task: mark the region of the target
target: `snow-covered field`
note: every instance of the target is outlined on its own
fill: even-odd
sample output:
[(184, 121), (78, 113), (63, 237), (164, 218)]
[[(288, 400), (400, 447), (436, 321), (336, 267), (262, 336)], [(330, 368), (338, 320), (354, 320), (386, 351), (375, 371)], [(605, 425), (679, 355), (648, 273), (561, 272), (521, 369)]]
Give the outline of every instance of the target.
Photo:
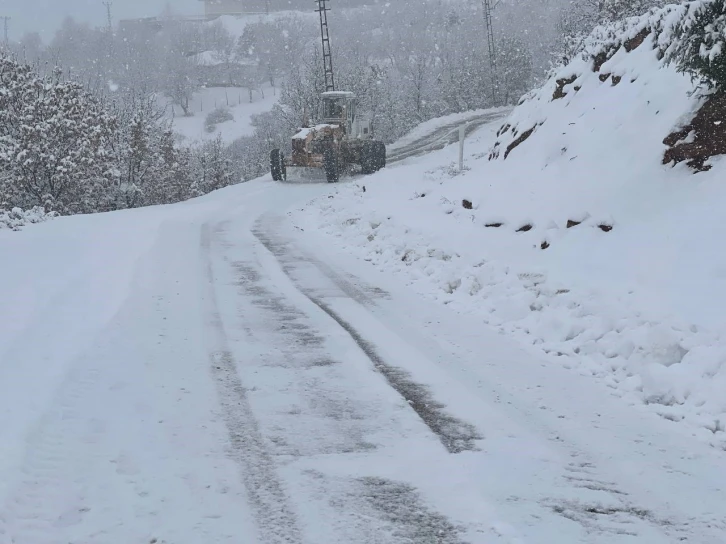
[[(500, 138), (499, 160), (487, 161), (501, 123), (483, 129), (467, 143), (467, 166), (470, 170), (456, 176), (457, 146), (414, 162), (395, 165), (373, 177), (340, 187), (336, 194), (310, 203), (293, 217), (302, 228), (322, 230), (355, 255), (382, 270), (404, 277), (419, 293), (481, 318), (497, 330), (526, 344), (553, 364), (593, 377), (637, 409), (650, 411), (712, 445), (726, 449), (726, 262), (720, 247), (726, 231), (721, 211), (726, 205), (723, 159), (715, 159), (712, 171), (695, 175), (686, 166), (662, 166), (663, 139), (697, 107), (689, 78), (658, 62), (649, 37), (643, 45), (629, 53), (622, 49), (596, 73), (584, 59), (575, 61), (513, 113), (507, 124), (519, 131)], [(553, 101), (556, 79), (578, 77), (564, 88), (566, 97)], [(503, 159), (506, 148), (532, 126), (535, 133)], [(599, 78), (605, 73), (622, 77), (618, 86)]]
[[(190, 111), (194, 114), (189, 117), (185, 117), (178, 106), (168, 105), (167, 110), (169, 115), (173, 117), (174, 131), (185, 137), (188, 142), (200, 142), (214, 139), (221, 135), (223, 141), (229, 143), (240, 137), (253, 135), (254, 131), (251, 121), (251, 117), (271, 110), (278, 99), (279, 91), (265, 83), (259, 91), (253, 92), (251, 102), (248, 89), (232, 87), (224, 88), (212, 87), (203, 89), (195, 94), (193, 99), (190, 103)], [(216, 125), (214, 130), (210, 132), (206, 129), (206, 119), (208, 114), (217, 108), (227, 108), (232, 115), (234, 119)]]

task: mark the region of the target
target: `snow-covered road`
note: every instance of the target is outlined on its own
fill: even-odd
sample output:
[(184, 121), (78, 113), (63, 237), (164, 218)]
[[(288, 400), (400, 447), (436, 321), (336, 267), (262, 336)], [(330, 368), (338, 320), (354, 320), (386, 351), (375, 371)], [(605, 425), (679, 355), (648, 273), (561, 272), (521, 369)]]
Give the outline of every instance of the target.
[(459, 128), (464, 124), (467, 137), (483, 126), (503, 119), (511, 112), (511, 108), (506, 107), (461, 113), (442, 118), (438, 118), (422, 124), (417, 127), (409, 134), (388, 147), (388, 163), (394, 163), (410, 158), (425, 155), (433, 151), (440, 150), (453, 143), (457, 142), (459, 138)]
[(374, 271), (329, 245), (329, 238), (297, 227), (286, 211), (331, 191), (327, 184), (285, 185), (261, 180), (232, 187), (181, 205), (96, 216), (59, 219), (19, 233), (0, 233), (2, 249), (17, 252), (0, 277), (17, 285), (17, 298), (4, 297), (0, 312), (0, 544), (378, 543), (556, 543), (721, 544), (726, 541), (726, 457), (703, 443), (685, 440), (671, 425), (612, 396), (601, 383), (539, 360), (477, 320), (416, 296), (396, 279)]

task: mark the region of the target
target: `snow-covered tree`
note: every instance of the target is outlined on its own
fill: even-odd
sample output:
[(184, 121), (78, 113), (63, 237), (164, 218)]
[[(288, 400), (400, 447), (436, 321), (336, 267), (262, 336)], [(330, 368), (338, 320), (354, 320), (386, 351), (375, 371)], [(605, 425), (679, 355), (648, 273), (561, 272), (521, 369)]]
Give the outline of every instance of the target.
[(498, 91), (500, 99), (504, 105), (515, 104), (525, 93), (531, 89), (532, 81), (532, 57), (527, 45), (520, 39), (516, 37), (505, 37), (498, 43), (497, 54), (498, 74)]
[(3, 200), (20, 207), (44, 206), (48, 210), (72, 213), (93, 211), (101, 207), (115, 176), (114, 159), (111, 147), (111, 138), (116, 128), (116, 119), (105, 110), (102, 103), (85, 91), (81, 84), (62, 80), (60, 70), (49, 76), (41, 77), (25, 66), (5, 56), (0, 56), (0, 165)]
[(626, 17), (630, 17), (644, 14), (650, 9), (656, 7), (661, 7), (667, 3), (665, 0), (602, 0), (602, 7), (601, 12), (603, 21), (613, 21), (622, 19)]
[(173, 102), (181, 107), (185, 115), (191, 115), (190, 104), (193, 94), (200, 88), (197, 66), (195, 59), (197, 54), (203, 52), (203, 48), (200, 34), (195, 27), (187, 24), (179, 24), (171, 27), (167, 40), (159, 45), (163, 48), (163, 54), (161, 72), (160, 85), (164, 92)]
[(112, 140), (117, 176), (113, 199), (117, 208), (131, 208), (153, 203), (161, 203), (158, 199), (158, 191), (154, 186), (158, 181), (162, 162), (160, 146), (165, 127), (162, 122), (164, 113), (159, 109), (155, 95), (137, 91), (127, 91), (118, 96), (112, 105), (117, 121), (118, 127)]
[(152, 187), (151, 200), (155, 203), (170, 203), (183, 201), (191, 197), (191, 190), (193, 181), (192, 164), (192, 153), (190, 149), (176, 145), (174, 134), (170, 127), (162, 133), (158, 143), (159, 147), (160, 167), (155, 173), (158, 177), (157, 181)]
[(627, 17), (644, 14), (651, 8), (664, 5), (667, 0), (571, 0), (562, 7), (559, 13), (556, 27), (558, 38), (553, 52), (554, 64), (558, 65), (568, 63), (580, 51), (585, 39), (598, 24), (615, 21)]
[(726, 2), (722, 0), (704, 0), (706, 1), (692, 3), (686, 16), (676, 29), (676, 46), (670, 49), (669, 60), (674, 61), (680, 70), (687, 73), (708, 87), (726, 91)]
[(319, 28), (308, 19), (299, 16), (290, 15), (271, 20), (247, 25), (236, 46), (236, 54), (237, 58), (247, 63), (257, 63), (258, 73), (274, 87), (278, 81), (295, 69), (299, 62), (301, 52), (306, 51), (310, 44), (319, 34)]
[(210, 192), (227, 186), (233, 183), (235, 179), (233, 165), (231, 158), (220, 136), (215, 139), (207, 142), (196, 152), (195, 177), (192, 183), (192, 194), (196, 196)]
[(28, 64), (35, 64), (41, 62), (45, 49), (42, 39), (39, 33), (35, 32), (25, 33), (18, 43), (16, 48), (18, 57)]

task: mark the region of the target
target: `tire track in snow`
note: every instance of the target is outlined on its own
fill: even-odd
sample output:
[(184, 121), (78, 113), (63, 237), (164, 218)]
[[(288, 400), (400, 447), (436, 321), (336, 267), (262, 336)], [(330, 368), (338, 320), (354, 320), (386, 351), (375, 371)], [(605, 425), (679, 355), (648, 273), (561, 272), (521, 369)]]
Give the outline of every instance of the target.
[(352, 324), (345, 320), (333, 310), (321, 299), (303, 291), (309, 299), (341, 326), (350, 336), (371, 361), (378, 372), (382, 374), (391, 387), (402, 396), (421, 419), (440, 440), (449, 453), (453, 454), (476, 450), (475, 442), (482, 438), (475, 427), (452, 416), (443, 410), (446, 406), (436, 401), (427, 387), (414, 381), (408, 372), (387, 363), (375, 348), (373, 344), (361, 336)]
[[(245, 332), (246, 340), (229, 338), (236, 349), (237, 342), (274, 346), (258, 363), (248, 385), (251, 405), (273, 458), (287, 460), (280, 468), (291, 500), (302, 505), (298, 520), (309, 542), (388, 544), (410, 543), (464, 544), (462, 528), (429, 506), (413, 485), (382, 478), (366, 469), (364, 475), (341, 475), (327, 469), (323, 458), (374, 455), (380, 444), (368, 442), (367, 438), (388, 424), (403, 430), (396, 421), (400, 417), (410, 422), (412, 415), (395, 402), (396, 414), (390, 414), (390, 396), (383, 392), (384, 404), (376, 393), (381, 390), (377, 378), (374, 392), (351, 378), (351, 368), (340, 360), (341, 353), (328, 344), (329, 335), (338, 336), (341, 331), (299, 292), (293, 297), (268, 276), (253, 255), (266, 251), (256, 238), (251, 238), (252, 248), (245, 244), (238, 248), (227, 235), (228, 224), (224, 223), (215, 232), (214, 245), (229, 250), (215, 255), (215, 265), (223, 266), (216, 279), (236, 288), (239, 296), (235, 304), (221, 307), (226, 322)], [(234, 321), (230, 309), (237, 306), (237, 316)], [(353, 346), (346, 338), (346, 351)], [(302, 468), (308, 463), (319, 468)], [(423, 432), (417, 423), (417, 434)]]
[(207, 301), (207, 313), (210, 320), (212, 349), (209, 354), (209, 363), (218, 393), (223, 413), (223, 418), (228, 430), (231, 448), (230, 457), (239, 465), (243, 482), (247, 490), (250, 502), (259, 526), (259, 542), (267, 544), (294, 544), (303, 542), (297, 520), (277, 473), (275, 464), (268, 450), (249, 402), (246, 390), (237, 371), (236, 362), (232, 353), (218, 306), (214, 285), (215, 278), (211, 259), (212, 237), (211, 227), (207, 224), (202, 229), (201, 244), (204, 261)]
[[(319, 296), (315, 292), (300, 285), (289, 275), (294, 267), (295, 258), (291, 256), (291, 249), (288, 244), (273, 239), (271, 234), (266, 230), (259, 219), (252, 232), (280, 263), (285, 273), (308, 299), (337, 323), (353, 340), (369, 359), (375, 368), (395, 391), (401, 395), (429, 429), (437, 436), (448, 452), (453, 454), (476, 450), (476, 441), (483, 438), (474, 426), (457, 418), (446, 412), (444, 404), (437, 402), (427, 387), (414, 381), (408, 372), (387, 362), (380, 354), (373, 343), (362, 336), (355, 327), (336, 312)], [(322, 265), (307, 258), (306, 262), (316, 266), (320, 273), (335, 282), (347, 296), (360, 302), (363, 293), (349, 293), (352, 286), (340, 278), (330, 278), (331, 270), (323, 270)]]

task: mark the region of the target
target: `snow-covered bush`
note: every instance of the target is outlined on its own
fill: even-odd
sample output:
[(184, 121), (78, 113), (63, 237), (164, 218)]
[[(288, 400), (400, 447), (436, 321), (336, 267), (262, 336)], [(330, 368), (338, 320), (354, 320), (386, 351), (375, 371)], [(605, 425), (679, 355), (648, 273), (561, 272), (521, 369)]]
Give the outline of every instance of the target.
[(55, 212), (46, 212), (44, 208), (40, 207), (35, 207), (28, 210), (23, 210), (17, 207), (7, 211), (0, 209), (0, 230), (5, 229), (19, 230), (23, 225), (30, 224), (40, 223), (56, 217), (59, 215)]
[(676, 42), (669, 52), (668, 59), (676, 63), (679, 70), (687, 73), (710, 88), (726, 89), (726, 0), (699, 0), (688, 5), (689, 9), (685, 17), (675, 28)]
[(215, 131), (217, 125), (228, 121), (232, 121), (234, 117), (229, 108), (225, 107), (219, 107), (212, 111), (208, 114), (205, 120), (205, 128), (207, 132), (211, 133)]

